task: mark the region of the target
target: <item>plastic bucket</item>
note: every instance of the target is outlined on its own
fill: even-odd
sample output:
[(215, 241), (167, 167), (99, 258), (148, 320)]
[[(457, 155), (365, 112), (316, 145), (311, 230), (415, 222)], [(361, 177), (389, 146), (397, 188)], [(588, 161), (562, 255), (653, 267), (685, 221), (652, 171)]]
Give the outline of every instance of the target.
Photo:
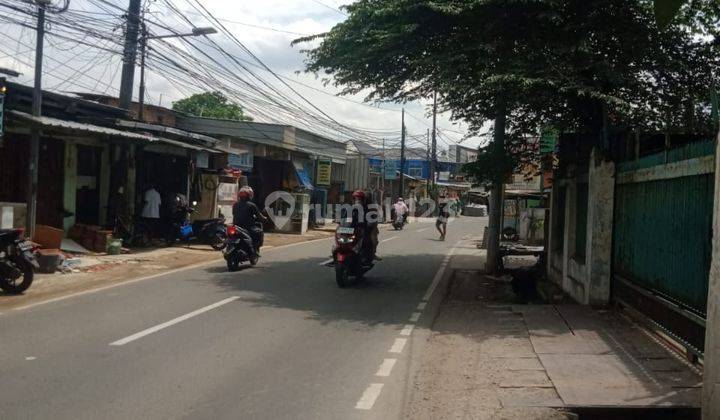
[(110, 255), (118, 255), (121, 253), (123, 240), (121, 239), (112, 238), (108, 244), (107, 249), (107, 253)]

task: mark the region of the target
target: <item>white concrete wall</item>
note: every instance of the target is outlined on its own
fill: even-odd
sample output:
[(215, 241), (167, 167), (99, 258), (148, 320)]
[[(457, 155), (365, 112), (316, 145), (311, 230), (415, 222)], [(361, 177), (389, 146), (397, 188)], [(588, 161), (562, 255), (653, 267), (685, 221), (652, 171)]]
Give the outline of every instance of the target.
[(720, 213), (720, 147), (715, 153), (715, 179), (712, 254), (712, 258), (709, 279), (709, 287), (706, 324), (706, 333), (704, 357), (703, 394), (703, 419), (720, 419), (720, 234)]
[[(575, 236), (577, 224), (576, 215), (577, 185), (581, 180), (576, 177), (558, 181), (553, 191), (561, 186), (566, 186), (565, 205), (563, 209), (564, 223), (564, 231), (562, 237), (564, 244), (562, 250), (555, 250), (554, 242), (560, 239), (553, 234), (555, 217), (551, 216), (550, 223), (549, 255), (547, 273), (549, 278), (557, 284), (576, 301), (583, 304), (604, 304), (609, 301), (610, 293), (612, 246), (612, 232), (614, 197), (614, 163), (600, 160), (593, 150), (587, 175), (588, 189), (587, 237), (584, 259), (575, 254)], [(557, 204), (553, 196), (551, 203), (551, 213), (561, 210), (554, 208)]]

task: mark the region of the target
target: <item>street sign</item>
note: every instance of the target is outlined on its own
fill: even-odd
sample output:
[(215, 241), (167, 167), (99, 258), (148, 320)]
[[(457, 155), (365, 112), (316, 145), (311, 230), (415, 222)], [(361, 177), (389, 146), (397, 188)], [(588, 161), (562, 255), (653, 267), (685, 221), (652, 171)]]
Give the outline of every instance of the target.
[(387, 180), (393, 180), (397, 179), (397, 162), (393, 160), (385, 160), (384, 163), (384, 178)]
[(540, 142), (540, 154), (546, 154), (553, 153), (558, 142), (559, 137), (559, 133), (556, 129), (552, 128), (547, 128), (542, 130)]
[(316, 184), (323, 186), (330, 186), (331, 182), (331, 168), (332, 162), (328, 159), (317, 159), (317, 173)]

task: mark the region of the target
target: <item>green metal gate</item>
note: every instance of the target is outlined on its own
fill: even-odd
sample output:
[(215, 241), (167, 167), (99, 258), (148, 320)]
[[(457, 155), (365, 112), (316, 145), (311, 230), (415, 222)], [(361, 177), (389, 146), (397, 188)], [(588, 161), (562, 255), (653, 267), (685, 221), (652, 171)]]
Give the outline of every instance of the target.
[(634, 167), (619, 165), (616, 189), (613, 237), (613, 297), (637, 309), (665, 330), (700, 354), (704, 346), (704, 331), (711, 251), (712, 220), (714, 189), (714, 174), (710, 172), (712, 156), (687, 159), (673, 163), (640, 167), (633, 161)]

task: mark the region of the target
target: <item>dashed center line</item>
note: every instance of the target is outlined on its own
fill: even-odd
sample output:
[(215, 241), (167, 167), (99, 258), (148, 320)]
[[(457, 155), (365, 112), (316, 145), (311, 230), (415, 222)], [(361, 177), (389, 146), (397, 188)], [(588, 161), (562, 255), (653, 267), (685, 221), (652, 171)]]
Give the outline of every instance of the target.
[(383, 243), (388, 241), (393, 240), (397, 238), (397, 236), (393, 236), (395, 237), (391, 237), (380, 241), (380, 243)]
[(333, 262), (333, 259), (331, 258), (318, 264), (320, 266), (324, 266), (328, 264)]
[(394, 366), (397, 361), (397, 359), (384, 359), (383, 363), (381, 365), (375, 375), (381, 377), (386, 377), (390, 376), (391, 373)]
[(417, 322), (419, 319), (421, 315), (421, 313), (419, 312), (414, 312), (411, 316), (409, 320), (411, 322)]
[(418, 234), (420, 232), (428, 231), (427, 230), (431, 228), (428, 227), (426, 228), (425, 228), (417, 230)]
[(419, 311), (423, 311), (426, 307), (427, 303), (426, 302), (422, 302), (418, 304), (417, 309)]
[(409, 336), (411, 335), (414, 328), (414, 325), (412, 324), (406, 324), (402, 330), (401, 329), (400, 335), (405, 336)]
[(240, 298), (239, 296), (234, 296), (204, 307), (150, 328), (144, 330), (119, 340), (110, 343), (110, 346), (121, 346), (146, 336), (164, 329), (181, 322), (217, 308)]
[(396, 338), (394, 342), (389, 351), (390, 353), (394, 353), (398, 354), (402, 352), (407, 341), (407, 339), (405, 338)]
[(364, 392), (362, 396), (355, 406), (356, 409), (369, 410), (373, 407), (375, 402), (380, 394), (384, 384), (380, 383), (371, 383), (368, 387)]

